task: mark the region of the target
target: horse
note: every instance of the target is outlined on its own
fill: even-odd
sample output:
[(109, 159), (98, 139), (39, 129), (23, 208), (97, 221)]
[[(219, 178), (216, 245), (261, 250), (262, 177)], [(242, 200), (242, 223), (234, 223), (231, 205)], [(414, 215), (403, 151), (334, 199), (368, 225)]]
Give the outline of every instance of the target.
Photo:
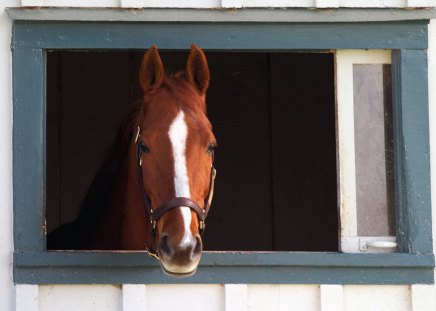
[(214, 180), (216, 172), (213, 165), (214, 151), (217, 144), (211, 124), (206, 115), (206, 92), (209, 86), (210, 74), (204, 51), (192, 44), (185, 70), (172, 75), (166, 75), (157, 47), (153, 44), (144, 55), (139, 69), (139, 79), (143, 94), (143, 99), (131, 105), (121, 122), (115, 139), (101, 167), (94, 178), (75, 221), (61, 226), (47, 236), (47, 249), (120, 250), (144, 250), (159, 259), (164, 274), (179, 277), (194, 275), (199, 263), (203, 247), (201, 236), (212, 199)]

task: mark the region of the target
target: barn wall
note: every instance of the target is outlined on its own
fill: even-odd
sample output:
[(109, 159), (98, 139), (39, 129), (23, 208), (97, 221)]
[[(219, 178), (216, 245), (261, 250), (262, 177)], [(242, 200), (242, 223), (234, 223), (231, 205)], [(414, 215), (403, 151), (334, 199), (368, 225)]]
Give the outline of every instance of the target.
[(436, 311), (435, 287), (430, 285), (395, 286), (329, 285), (250, 285), (236, 284), (232, 285), (128, 285), (119, 286), (113, 285), (46, 285), (40, 286), (20, 285), (18, 289), (17, 311), (85, 310), (118, 311), (149, 310), (158, 311), (171, 309), (197, 311), (217, 311), (221, 310), (232, 311), (292, 310), (307, 311), (365, 311), (369, 310), (388, 311)]
[[(431, 285), (393, 286), (287, 285), (124, 285), (18, 285), (14, 287), (11, 272), (13, 246), (12, 241), (12, 94), (10, 37), (11, 31), (11, 22), (4, 11), (5, 7), (20, 6), (19, 0), (2, 0), (0, 6), (0, 199), (0, 310), (46, 311), (55, 310), (166, 310), (170, 307), (179, 310), (192, 310), (196, 308), (203, 310), (283, 310), (288, 309), (334, 311), (359, 310), (409, 310), (432, 311), (436, 310), (436, 287)], [(429, 74), (430, 106), (430, 144), (432, 151), (436, 146), (436, 60), (436, 20), (430, 24)], [(392, 5), (399, 6), (416, 6), (423, 5), (434, 6), (434, 1), (402, 0), (374, 1), (316, 0), (301, 0), (294, 2), (305, 6), (324, 5), (342, 5), (346, 4), (376, 6)], [(134, 6), (141, 2), (134, 0), (93, 0), (74, 0), (70, 5), (91, 6)], [(22, 5), (63, 5), (66, 1), (48, 0), (23, 0)], [(432, 180), (432, 197), (436, 199), (436, 152), (431, 152)], [(223, 0), (221, 4), (240, 5), (245, 3), (265, 5), (266, 1), (227, 1)], [(436, 204), (433, 202), (433, 224), (436, 224)], [(193, 0), (186, 3), (200, 7), (200, 0)], [(435, 225), (433, 227), (433, 243), (436, 250)], [(289, 2), (276, 0), (273, 4), (285, 4)], [(208, 6), (219, 2), (205, 1)]]

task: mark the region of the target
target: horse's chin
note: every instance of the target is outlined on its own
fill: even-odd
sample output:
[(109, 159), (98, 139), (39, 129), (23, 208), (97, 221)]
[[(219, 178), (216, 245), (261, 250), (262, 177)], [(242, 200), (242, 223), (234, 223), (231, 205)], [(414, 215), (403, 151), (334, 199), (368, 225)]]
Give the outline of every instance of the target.
[(168, 276), (179, 278), (189, 277), (195, 274), (197, 269), (198, 263), (194, 265), (192, 266), (194, 267), (187, 267), (187, 268), (175, 266), (176, 267), (171, 267), (167, 266), (164, 262), (161, 261), (161, 267), (164, 273)]
[(172, 272), (168, 270), (162, 265), (161, 266), (163, 271), (165, 275), (172, 277), (179, 278), (183, 278), (193, 276), (196, 272), (197, 268), (195, 267), (192, 271), (188, 272)]

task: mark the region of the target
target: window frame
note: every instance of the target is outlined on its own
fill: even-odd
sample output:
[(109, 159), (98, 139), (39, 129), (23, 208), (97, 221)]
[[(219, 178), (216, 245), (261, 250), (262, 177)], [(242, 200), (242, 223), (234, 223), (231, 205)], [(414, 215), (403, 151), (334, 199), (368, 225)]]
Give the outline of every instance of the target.
[[(39, 13), (10, 8), (9, 14), (14, 21), (12, 45), (13, 77), (13, 172), (14, 224), (14, 281), (19, 284), (130, 283), (215, 283), (348, 284), (395, 284), (434, 283), (430, 191), (427, 56), (427, 20), (380, 22), (329, 22), (303, 23), (270, 21), (254, 22), (229, 21), (209, 22), (202, 21), (201, 11), (191, 10), (190, 14), (198, 14), (198, 21), (125, 21), (111, 22), (36, 20)], [(353, 49), (392, 49), (392, 59), (396, 207), (398, 253), (389, 254), (355, 254), (312, 252), (205, 252), (195, 277), (176, 279), (164, 276), (158, 263), (143, 252), (63, 251), (45, 251), (45, 187), (46, 51), (57, 49), (106, 49), (146, 49), (154, 43), (163, 49), (187, 49), (194, 42), (206, 50), (244, 50), (269, 51)]]
[(368, 242), (378, 241), (385, 242), (392, 242), (396, 245), (396, 237), (391, 235), (359, 235), (358, 232), (357, 190), (358, 178), (356, 174), (357, 167), (355, 130), (355, 114), (356, 104), (354, 96), (355, 89), (354, 73), (354, 65), (391, 65), (392, 59), (392, 54), (391, 50), (341, 50), (336, 52), (336, 80), (337, 104), (336, 108), (337, 120), (337, 136), (338, 174), (341, 181), (338, 187), (340, 202), (340, 217), (341, 221), (340, 234), (340, 250), (347, 253), (366, 253), (370, 252), (379, 253), (392, 253), (397, 252), (397, 248), (383, 247), (376, 248), (367, 246)]

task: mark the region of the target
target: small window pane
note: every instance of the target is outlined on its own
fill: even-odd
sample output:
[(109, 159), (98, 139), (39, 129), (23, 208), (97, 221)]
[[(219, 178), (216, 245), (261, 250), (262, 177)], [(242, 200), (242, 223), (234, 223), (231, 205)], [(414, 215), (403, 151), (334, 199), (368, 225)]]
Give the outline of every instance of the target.
[(393, 170), (393, 145), (392, 122), (391, 77), (391, 66), (382, 64), (353, 65), (355, 137), (355, 146), (357, 222), (357, 232), (359, 236), (395, 236), (395, 224)]

